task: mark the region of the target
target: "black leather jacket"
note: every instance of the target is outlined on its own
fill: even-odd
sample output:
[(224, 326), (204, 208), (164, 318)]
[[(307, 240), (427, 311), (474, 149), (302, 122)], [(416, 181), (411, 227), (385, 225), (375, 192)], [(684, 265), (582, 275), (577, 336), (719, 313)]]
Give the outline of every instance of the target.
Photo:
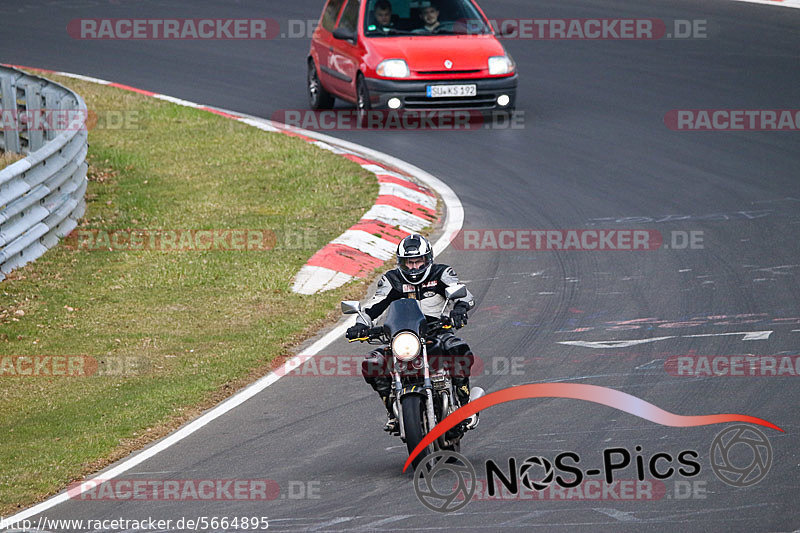
[[(423, 282), (413, 285), (406, 282), (398, 269), (391, 270), (382, 276), (378, 283), (377, 290), (365, 311), (373, 321), (380, 317), (393, 301), (403, 298), (413, 298), (420, 301), (423, 314), (437, 319), (446, 301), (445, 294), (445, 288), (459, 283), (458, 277), (452, 267), (442, 264), (434, 264), (429, 274)], [(467, 296), (457, 300), (453, 303), (464, 302), (471, 310), (475, 305), (473, 296), (467, 289)], [(357, 323), (365, 323), (359, 316), (356, 320)], [(450, 310), (445, 309), (445, 313)]]

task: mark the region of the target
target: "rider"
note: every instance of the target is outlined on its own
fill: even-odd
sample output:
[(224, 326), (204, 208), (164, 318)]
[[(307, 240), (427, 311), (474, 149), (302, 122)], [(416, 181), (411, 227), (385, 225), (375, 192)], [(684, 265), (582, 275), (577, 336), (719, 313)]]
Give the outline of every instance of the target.
[[(433, 263), (433, 249), (426, 238), (417, 234), (406, 236), (400, 243), (396, 251), (397, 268), (384, 274), (378, 282), (376, 293), (365, 312), (374, 321), (388, 308), (391, 302), (403, 298), (411, 298), (419, 300), (423, 312), (429, 320), (438, 320), (445, 302), (445, 288), (460, 283), (452, 267)], [(428, 350), (430, 366), (435, 369), (438, 363), (436, 356), (459, 357), (465, 364), (457, 371), (453, 372), (453, 381), (462, 406), (469, 402), (469, 371), (473, 362), (473, 354), (465, 342), (448, 332), (438, 335), (437, 342)], [(374, 369), (386, 369), (386, 349), (379, 349), (370, 353), (362, 363), (362, 373), (365, 379), (380, 396), (388, 413), (388, 420), (383, 430), (390, 432), (397, 431), (397, 422), (389, 397), (392, 390), (392, 382), (388, 372), (380, 372), (377, 376)], [(454, 327), (459, 328), (467, 324), (467, 312), (475, 306), (472, 294), (468, 290), (466, 296), (456, 300), (449, 315)], [(346, 335), (348, 339), (356, 339), (365, 337), (369, 328), (359, 316), (355, 325), (349, 328)], [(470, 430), (477, 425), (478, 418), (474, 416), (467, 425)]]

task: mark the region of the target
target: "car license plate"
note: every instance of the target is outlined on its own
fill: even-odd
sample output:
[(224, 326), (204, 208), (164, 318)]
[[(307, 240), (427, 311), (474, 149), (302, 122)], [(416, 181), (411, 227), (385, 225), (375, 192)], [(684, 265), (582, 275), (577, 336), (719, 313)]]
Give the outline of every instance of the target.
[(474, 83), (470, 85), (431, 85), (427, 86), (427, 95), (429, 98), (450, 97), (465, 97), (476, 96), (477, 92), (477, 87)]

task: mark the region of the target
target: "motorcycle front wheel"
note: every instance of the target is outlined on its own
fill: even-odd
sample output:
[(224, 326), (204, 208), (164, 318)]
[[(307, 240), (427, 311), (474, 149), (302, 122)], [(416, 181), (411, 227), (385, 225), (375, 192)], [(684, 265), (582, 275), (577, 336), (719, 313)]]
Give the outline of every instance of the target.
[[(401, 399), (401, 403), (403, 415), (404, 432), (409, 456), (426, 435), (426, 426), (424, 418), (426, 410), (424, 401), (421, 396), (414, 394), (410, 394)], [(428, 445), (411, 463), (415, 470), (422, 461), (432, 452), (432, 445)]]

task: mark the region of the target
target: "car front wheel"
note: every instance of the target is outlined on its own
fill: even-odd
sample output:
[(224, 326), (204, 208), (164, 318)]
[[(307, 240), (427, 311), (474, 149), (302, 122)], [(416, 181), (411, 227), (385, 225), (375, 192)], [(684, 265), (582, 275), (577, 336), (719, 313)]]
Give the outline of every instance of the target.
[(308, 60), (308, 66), (307, 83), (309, 102), (310, 106), (313, 110), (332, 109), (335, 101), (335, 97), (324, 89), (321, 83), (313, 60)]
[(359, 73), (357, 80), (357, 99), (356, 104), (359, 122), (363, 125), (367, 120), (367, 116), (372, 106), (368, 88), (364, 77)]

